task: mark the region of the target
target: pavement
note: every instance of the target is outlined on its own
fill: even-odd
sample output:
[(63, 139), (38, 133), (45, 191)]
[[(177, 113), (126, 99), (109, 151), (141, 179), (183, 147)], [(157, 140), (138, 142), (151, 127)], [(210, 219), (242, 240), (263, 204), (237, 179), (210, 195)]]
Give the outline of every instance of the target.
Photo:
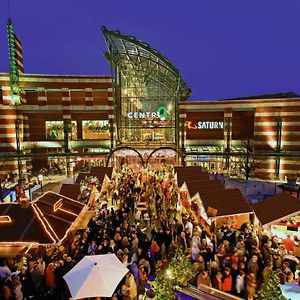
[(74, 183), (74, 182), (73, 178), (68, 178), (64, 175), (52, 175), (48, 176), (45, 176), (43, 182), (42, 181), (42, 186), (38, 184), (36, 187), (36, 188), (32, 193), (32, 199), (34, 200), (36, 199), (44, 193), (48, 191), (52, 191), (58, 193), (63, 183)]
[(274, 195), (282, 192), (282, 188), (281, 190), (277, 185), (283, 182), (275, 182), (259, 181), (253, 180), (245, 181), (227, 177), (225, 177), (225, 187), (228, 188), (239, 188), (243, 196), (247, 199), (254, 203), (273, 196)]

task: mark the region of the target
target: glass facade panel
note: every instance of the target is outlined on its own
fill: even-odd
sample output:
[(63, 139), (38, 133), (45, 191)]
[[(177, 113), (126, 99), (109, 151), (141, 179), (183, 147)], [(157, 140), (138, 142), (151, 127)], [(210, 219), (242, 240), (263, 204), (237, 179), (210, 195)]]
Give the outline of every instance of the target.
[(46, 134), (46, 139), (55, 140), (63, 140), (64, 138), (64, 128), (63, 121), (47, 121), (45, 122)]
[(104, 140), (109, 139), (109, 121), (107, 120), (85, 120), (83, 121), (82, 122), (82, 127), (83, 139), (95, 139)]
[[(175, 98), (174, 100), (152, 97), (145, 99), (137, 88), (127, 88), (129, 89), (122, 88), (122, 101), (120, 105), (119, 139), (124, 143), (138, 142), (152, 144), (170, 144), (175, 143), (175, 129), (176, 125), (175, 114)], [(135, 97), (131, 96), (135, 93)]]

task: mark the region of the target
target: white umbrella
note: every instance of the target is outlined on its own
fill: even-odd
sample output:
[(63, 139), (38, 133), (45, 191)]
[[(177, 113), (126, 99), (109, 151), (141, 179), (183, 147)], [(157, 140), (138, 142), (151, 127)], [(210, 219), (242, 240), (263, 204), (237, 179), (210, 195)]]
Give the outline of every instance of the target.
[(65, 275), (64, 278), (68, 285), (73, 299), (77, 299), (91, 297), (111, 297), (118, 284), (128, 271), (128, 270), (118, 259), (114, 254), (106, 254), (104, 255), (100, 255), (86, 256)]

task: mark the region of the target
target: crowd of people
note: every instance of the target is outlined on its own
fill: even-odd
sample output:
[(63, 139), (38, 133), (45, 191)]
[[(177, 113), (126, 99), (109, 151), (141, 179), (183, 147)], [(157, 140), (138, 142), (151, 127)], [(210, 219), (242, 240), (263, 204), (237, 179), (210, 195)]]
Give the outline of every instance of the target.
[(153, 299), (154, 293), (151, 284), (158, 272), (165, 272), (170, 260), (177, 249), (181, 249), (191, 261), (194, 275), (189, 283), (199, 288), (204, 285), (247, 299), (255, 299), (263, 281), (267, 279), (272, 270), (278, 275), (282, 283), (298, 280), (299, 276), (300, 242), (296, 236), (280, 240), (276, 236), (258, 235), (252, 225), (245, 223), (239, 229), (226, 224), (212, 231), (195, 218), (195, 213), (183, 207), (179, 189), (174, 178), (171, 168), (147, 169), (137, 170), (124, 165), (121, 170), (115, 172), (110, 182), (106, 182), (99, 191), (97, 203), (93, 203), (94, 215), (86, 229), (78, 231), (59, 247), (53, 247), (51, 251), (43, 251), (42, 248), (30, 252), (26, 259), (19, 256), (12, 260), (2, 258), (0, 269), (1, 299), (69, 299), (71, 296), (63, 277), (70, 269), (86, 255), (114, 253), (128, 269), (128, 273), (120, 283), (111, 299), (133, 300), (142, 299)]

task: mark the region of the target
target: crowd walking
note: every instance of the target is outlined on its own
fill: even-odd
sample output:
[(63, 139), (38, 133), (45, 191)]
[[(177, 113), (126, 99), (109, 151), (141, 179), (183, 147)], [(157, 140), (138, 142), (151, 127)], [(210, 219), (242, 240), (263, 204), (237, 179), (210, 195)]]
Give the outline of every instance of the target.
[(151, 299), (155, 296), (150, 284), (159, 272), (165, 272), (169, 262), (177, 249), (181, 249), (191, 261), (195, 275), (189, 283), (199, 288), (203, 284), (225, 292), (233, 294), (245, 299), (255, 299), (263, 281), (267, 279), (272, 270), (279, 276), (281, 283), (299, 280), (300, 241), (297, 236), (287, 236), (283, 241), (274, 236), (258, 235), (254, 227), (247, 222), (238, 228), (225, 224), (213, 230), (197, 221), (193, 212), (185, 208), (183, 204), (186, 199), (182, 199), (171, 168), (165, 167), (153, 169), (137, 169), (124, 165), (99, 191), (98, 199), (93, 204), (94, 215), (90, 221), (87, 228), (74, 233), (64, 244), (47, 251), (39, 250), (31, 251), (26, 260), (19, 255), (13, 259), (1, 258), (0, 273), (1, 299), (69, 299), (71, 296), (63, 277), (68, 271), (86, 255), (114, 253), (128, 269), (128, 273), (120, 283), (111, 299), (133, 300), (142, 299)]

